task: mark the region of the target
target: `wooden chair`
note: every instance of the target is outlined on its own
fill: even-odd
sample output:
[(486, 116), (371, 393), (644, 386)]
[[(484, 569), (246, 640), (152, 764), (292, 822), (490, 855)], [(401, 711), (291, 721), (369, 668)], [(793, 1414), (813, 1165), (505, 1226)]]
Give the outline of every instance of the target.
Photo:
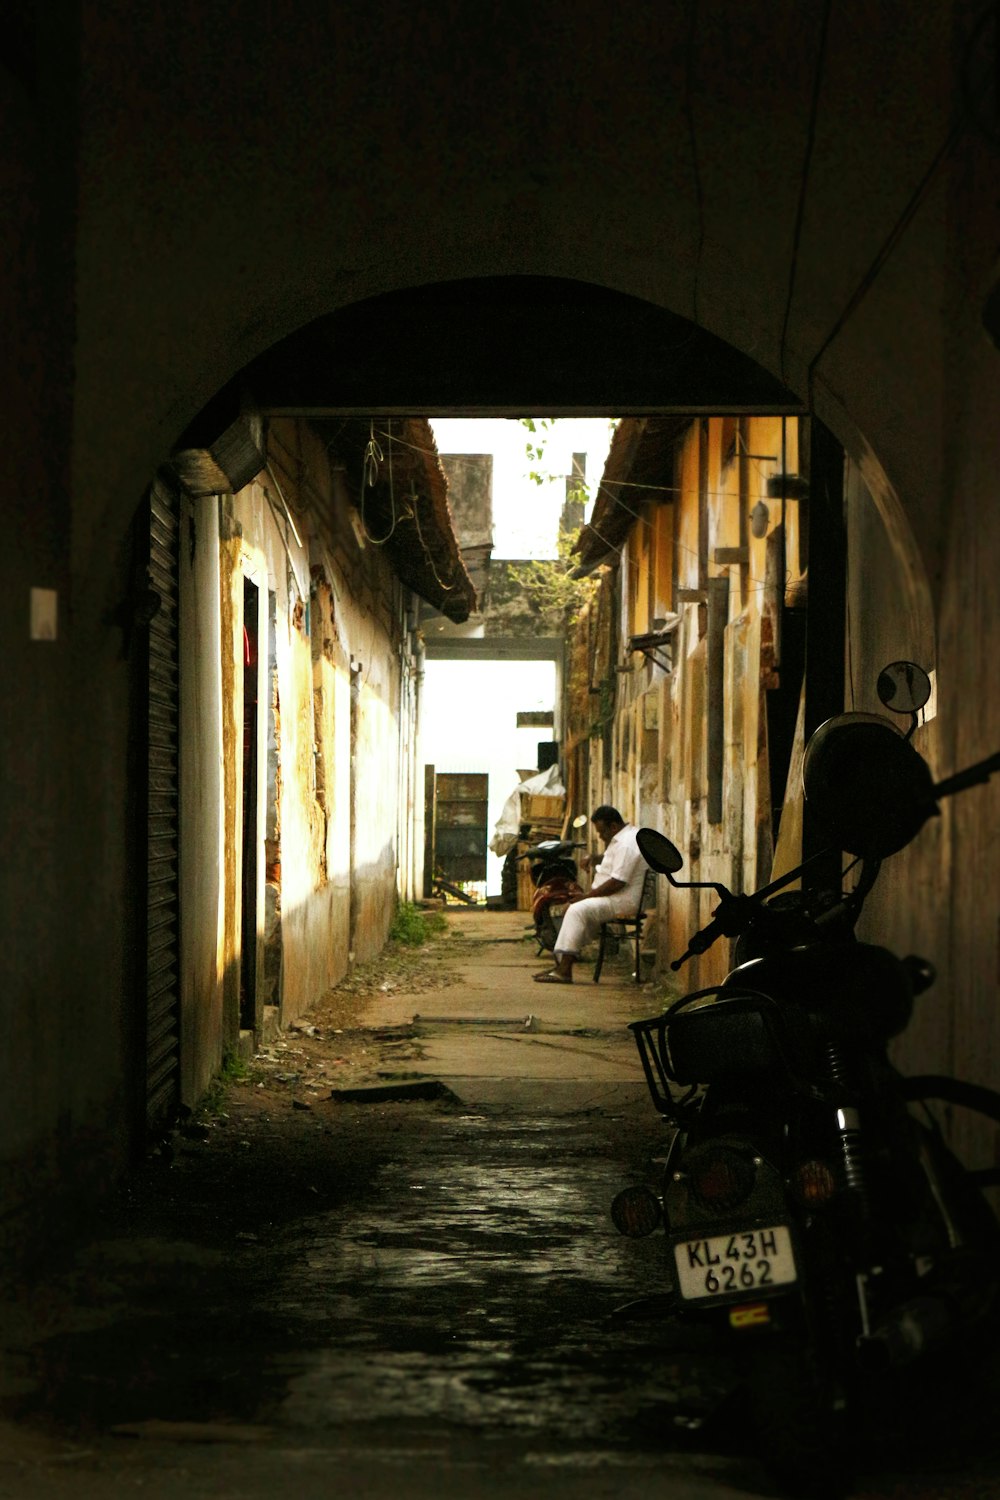
[(642, 982), (641, 969), (641, 941), (645, 920), (650, 908), (655, 905), (656, 873), (647, 868), (641, 893), (639, 907), (634, 918), (615, 918), (603, 924), (600, 930), (599, 944), (593, 977), (595, 983), (599, 982), (609, 941), (616, 942), (634, 935), (635, 953), (635, 980), (637, 984)]

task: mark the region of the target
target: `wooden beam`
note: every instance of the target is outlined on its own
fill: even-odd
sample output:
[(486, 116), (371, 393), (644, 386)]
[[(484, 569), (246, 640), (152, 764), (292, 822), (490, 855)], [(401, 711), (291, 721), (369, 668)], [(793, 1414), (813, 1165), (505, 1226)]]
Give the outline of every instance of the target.
[(729, 576), (710, 579), (708, 584), (707, 639), (707, 813), (709, 823), (720, 824), (723, 817), (723, 785), (725, 734), (724, 678), (725, 674), (725, 633), (729, 611)]

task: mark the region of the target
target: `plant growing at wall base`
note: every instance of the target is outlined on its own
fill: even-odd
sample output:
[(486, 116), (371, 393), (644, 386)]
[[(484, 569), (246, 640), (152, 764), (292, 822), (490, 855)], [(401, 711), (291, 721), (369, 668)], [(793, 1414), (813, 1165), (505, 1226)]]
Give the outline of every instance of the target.
[(233, 1084), (245, 1082), (251, 1077), (251, 1071), (246, 1062), (235, 1050), (228, 1049), (224, 1052), (221, 1065), (218, 1072), (203, 1096), (198, 1107), (200, 1113), (210, 1115), (219, 1113), (224, 1106), (229, 1090)]
[(390, 939), (395, 942), (404, 946), (421, 946), (432, 937), (446, 930), (447, 923), (443, 914), (436, 911), (425, 911), (412, 902), (403, 901), (399, 904), (390, 931)]

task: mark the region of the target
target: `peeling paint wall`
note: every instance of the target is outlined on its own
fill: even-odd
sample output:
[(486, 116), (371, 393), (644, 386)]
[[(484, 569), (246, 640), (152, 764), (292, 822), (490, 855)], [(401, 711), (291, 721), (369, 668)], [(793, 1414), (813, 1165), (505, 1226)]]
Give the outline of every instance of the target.
[[(801, 663), (787, 634), (789, 611), (805, 603), (797, 502), (768, 497), (768, 476), (798, 470), (798, 423), (772, 416), (694, 420), (677, 446), (673, 471), (663, 475), (654, 498), (643, 497), (615, 568), (605, 568), (597, 596), (582, 613), (569, 645), (568, 772), (573, 801), (611, 802), (631, 821), (663, 830), (685, 854), (687, 879), (719, 881), (735, 889), (751, 890), (770, 876), (778, 811), (771, 790), (772, 761), (785, 767), (793, 750), (790, 730), (799, 697)], [(686, 948), (687, 936), (708, 919), (713, 893), (676, 891), (659, 882), (656, 942), (661, 967)], [(628, 647), (630, 638), (657, 631), (673, 616), (678, 617), (671, 641), (672, 670)], [(695, 986), (720, 980), (729, 966), (728, 944), (720, 943), (685, 970), (685, 982)], [(782, 697), (791, 700), (779, 720), (774, 705)]]
[[(767, 497), (767, 475), (798, 470), (796, 423), (772, 418), (742, 419), (734, 445), (725, 438), (726, 418), (691, 425), (676, 459), (676, 498), (643, 507), (615, 568), (604, 569), (599, 593), (584, 612), (568, 645), (568, 772), (574, 804), (612, 801), (634, 821), (661, 828), (685, 854), (687, 879), (718, 880), (736, 891), (750, 891), (801, 859), (803, 716), (799, 688), (802, 642), (795, 637), (807, 599), (802, 523), (807, 503)], [(858, 927), (861, 938), (929, 958), (939, 971), (936, 986), (917, 1002), (913, 1023), (893, 1047), (895, 1059), (908, 1071), (951, 1071), (980, 1083), (994, 1080), (1000, 1067), (1000, 1013), (994, 1001), (1000, 964), (983, 964), (982, 954), (1000, 950), (991, 867), (976, 830), (989, 823), (1000, 789), (983, 785), (946, 802), (909, 847), (885, 861)], [(847, 566), (844, 707), (883, 713), (875, 688), (879, 671), (890, 660), (913, 659), (935, 674), (940, 662), (928, 587), (914, 572), (901, 519), (873, 495), (858, 464), (846, 459), (844, 485)], [(957, 737), (956, 684), (940, 681), (913, 741), (938, 779), (996, 749), (995, 716), (985, 668), (963, 715), (964, 738)], [(713, 579), (729, 581), (722, 653), (723, 754), (720, 820), (708, 817), (708, 701), (711, 689), (707, 588)], [(660, 881), (655, 936), (660, 974), (712, 915), (713, 892), (675, 891)], [(615, 645), (616, 638), (650, 628), (644, 610), (665, 616), (673, 605), (679, 615), (670, 674)], [(944, 1121), (959, 1152), (982, 1165), (1000, 1162), (1000, 1129), (969, 1115)], [(679, 990), (720, 982), (731, 964), (729, 945), (723, 940), (677, 975)], [(996, 527), (992, 511), (955, 530), (954, 545), (970, 573), (977, 532)], [(666, 600), (656, 540), (672, 533), (675, 553), (673, 598)], [(964, 650), (971, 659), (980, 651), (980, 639), (966, 636)], [(783, 690), (790, 694), (779, 716), (773, 706)]]
[[(834, 8), (822, 101), (824, 147), (813, 159), (802, 242), (793, 231), (822, 7), (724, 5), (692, 41), (685, 7), (648, 7), (626, 28), (614, 8), (574, 9), (572, 25), (554, 27), (541, 7), (520, 28), (525, 68), (495, 69), (509, 22), (492, 7), (468, 13), (469, 30), (424, 25), (413, 7), (328, 6), (315, 26), (275, 28), (265, 7), (247, 7), (225, 36), (231, 88), (217, 88), (218, 21), (206, 5), (111, 7), (85, 2), (65, 10), (19, 7), (45, 23), (32, 80), (4, 70), (0, 171), (4, 187), (2, 315), (9, 531), (1, 559), (8, 718), (5, 825), (18, 854), (3, 874), (13, 936), (4, 949), (0, 1002), (12, 1064), (2, 1093), (4, 1202), (37, 1203), (57, 1173), (76, 1181), (124, 1158), (136, 1007), (122, 918), (130, 919), (127, 809), (129, 674), (114, 619), (128, 589), (122, 544), (139, 495), (194, 413), (263, 351), (312, 320), (382, 295), (469, 277), (574, 277), (691, 316), (786, 380), (851, 450), (879, 507), (909, 517), (909, 567), (922, 557), (930, 576), (940, 671), (941, 770), (966, 763), (1000, 745), (1000, 701), (983, 690), (1000, 646), (994, 582), (1000, 555), (998, 355), (982, 313), (998, 282), (995, 143), (962, 106), (975, 15), (967, 5), (913, 6)], [(996, 1000), (1000, 809), (995, 786), (955, 803), (954, 846), (942, 851), (936, 902), (949, 904), (955, 997), (990, 1019), (989, 1051), (976, 1026), (955, 1027), (956, 1056), (1000, 1083)], [(439, 368), (462, 401), (489, 394), (493, 351), (470, 345)], [(30, 639), (24, 598), (34, 585), (60, 591), (59, 639)], [(693, 79), (698, 117), (715, 122), (699, 158), (703, 192), (694, 192), (684, 98)], [(865, 272), (933, 161), (922, 202), (873, 280)], [(355, 55), (384, 58), (393, 90), (375, 89), (364, 65), (329, 74), (315, 59)], [(539, 80), (556, 70), (577, 84), (533, 131)], [(560, 391), (559, 369), (515, 340), (510, 362)], [(391, 338), (376, 352), (387, 368), (425, 360)], [(371, 162), (389, 154), (399, 166), (372, 191)], [(943, 160), (937, 154), (961, 114), (968, 126)], [(428, 80), (453, 79), (460, 86), (429, 91)], [(765, 213), (759, 163), (768, 163)], [(616, 150), (603, 124), (614, 113)]]
[[(303, 1012), (358, 962), (379, 953), (387, 937), (399, 893), (409, 896), (422, 873), (417, 863), (423, 797), (416, 798), (418, 681), (405, 615), (411, 601), (382, 552), (360, 540), (349, 520), (350, 505), (328, 464), (325, 445), (307, 424), (288, 420), (270, 426), (267, 469), (236, 495), (187, 502), (198, 541), (191, 568), (182, 652), (186, 687), (183, 739), (185, 801), (181, 834), (188, 874), (184, 889), (183, 1086), (186, 1100), (197, 1099), (239, 1032), (258, 1033), (268, 1005), (287, 1023)], [(251, 693), (258, 703), (252, 751), (243, 744)], [(253, 621), (245, 615), (245, 600), (257, 602), (257, 650), (248, 670)]]

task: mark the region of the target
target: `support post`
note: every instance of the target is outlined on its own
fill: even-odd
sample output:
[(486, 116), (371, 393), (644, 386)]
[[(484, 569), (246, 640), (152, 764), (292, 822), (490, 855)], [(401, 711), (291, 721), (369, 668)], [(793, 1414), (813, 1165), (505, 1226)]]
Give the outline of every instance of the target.
[[(844, 453), (841, 445), (823, 424), (813, 417), (810, 448), (810, 500), (808, 594), (805, 659), (805, 739), (828, 718), (843, 711), (845, 664), (846, 554), (847, 543), (844, 507)], [(803, 811), (803, 860), (812, 856), (823, 847), (822, 832), (815, 827), (807, 801)], [(814, 867), (809, 884), (838, 879), (842, 860), (837, 850), (829, 862)]]

